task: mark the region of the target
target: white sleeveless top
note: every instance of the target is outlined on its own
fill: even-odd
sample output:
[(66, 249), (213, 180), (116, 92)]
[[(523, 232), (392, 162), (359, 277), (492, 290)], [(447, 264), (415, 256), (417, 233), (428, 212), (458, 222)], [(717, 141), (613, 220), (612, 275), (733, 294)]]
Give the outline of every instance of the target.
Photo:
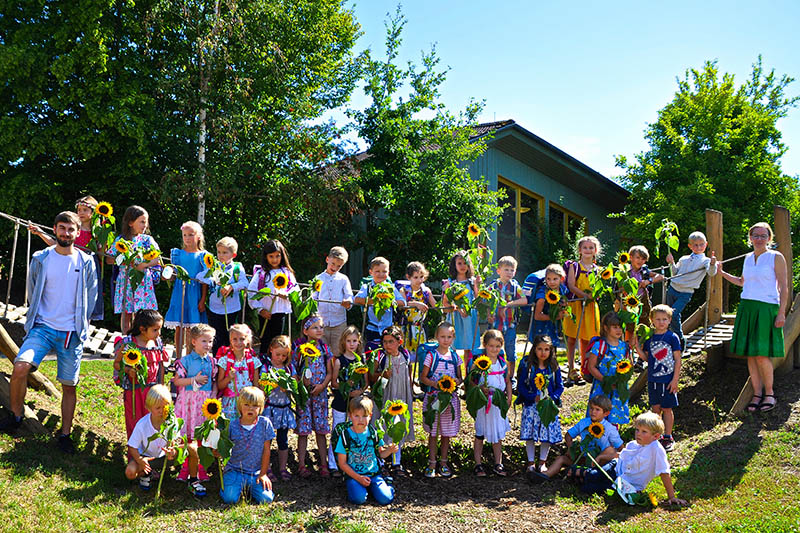
[(741, 296), (742, 299), (754, 300), (771, 304), (779, 304), (780, 302), (777, 279), (775, 273), (775, 257), (779, 252), (772, 250), (766, 250), (756, 261), (753, 251), (745, 257), (742, 276), (744, 281)]

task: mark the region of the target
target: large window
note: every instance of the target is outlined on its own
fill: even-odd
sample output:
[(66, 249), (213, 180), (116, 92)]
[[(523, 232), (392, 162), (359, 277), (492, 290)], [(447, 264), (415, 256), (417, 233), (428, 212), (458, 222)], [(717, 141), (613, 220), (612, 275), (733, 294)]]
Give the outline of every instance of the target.
[(506, 192), (507, 197), (505, 201), (509, 206), (504, 210), (498, 230), (497, 258), (507, 255), (511, 255), (520, 260), (523, 251), (521, 244), (524, 236), (529, 237), (538, 233), (543, 212), (544, 202), (542, 197), (503, 178), (499, 176), (498, 183), (498, 190)]
[(588, 224), (585, 218), (550, 201), (549, 208), (549, 213), (548, 220), (551, 235), (561, 235), (566, 236), (567, 230), (571, 236), (578, 233), (588, 233)]

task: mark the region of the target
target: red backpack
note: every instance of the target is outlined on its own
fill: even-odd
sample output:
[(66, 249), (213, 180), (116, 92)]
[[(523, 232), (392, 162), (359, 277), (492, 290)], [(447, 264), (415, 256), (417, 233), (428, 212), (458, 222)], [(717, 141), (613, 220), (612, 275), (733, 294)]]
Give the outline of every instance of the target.
[[(255, 385), (258, 383), (254, 362), (254, 358), (252, 350), (246, 347), (245, 354), (245, 359), (247, 366), (248, 373), (250, 378), (251, 384)], [(217, 358), (224, 356), (228, 356), (227, 365), (225, 371), (225, 375), (229, 374), (233, 369), (234, 361), (233, 351), (228, 347), (221, 347), (217, 353)], [(236, 395), (230, 386), (228, 386), (218, 391), (218, 397), (235, 397)], [(237, 379), (234, 375), (233, 380)]]
[[(598, 345), (597, 366), (603, 358), (608, 352), (609, 348), (608, 343), (601, 336), (597, 336), (590, 339), (588, 347), (585, 353), (589, 354), (596, 343)], [(585, 381), (591, 383), (594, 378), (589, 372), (588, 367), (588, 355), (582, 358), (581, 368), (581, 372)], [(626, 359), (630, 351), (630, 346), (626, 341)]]

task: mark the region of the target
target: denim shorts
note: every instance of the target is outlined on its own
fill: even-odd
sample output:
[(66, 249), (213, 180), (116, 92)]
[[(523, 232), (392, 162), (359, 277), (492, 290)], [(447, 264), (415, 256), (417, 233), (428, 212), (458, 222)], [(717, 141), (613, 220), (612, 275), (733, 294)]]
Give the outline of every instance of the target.
[(57, 331), (43, 324), (35, 324), (25, 338), (15, 361), (29, 363), (36, 369), (47, 354), (53, 350), (57, 356), (57, 378), (60, 383), (70, 386), (76, 386), (79, 381), (80, 366), (83, 350), (83, 345), (78, 335), (74, 332)]

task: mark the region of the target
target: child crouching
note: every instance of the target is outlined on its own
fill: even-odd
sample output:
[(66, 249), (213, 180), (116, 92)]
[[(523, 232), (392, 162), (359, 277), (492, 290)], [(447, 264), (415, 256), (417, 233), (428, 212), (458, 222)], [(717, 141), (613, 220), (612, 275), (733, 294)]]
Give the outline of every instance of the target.
[(338, 425), (336, 433), (338, 437), (335, 449), (339, 469), (347, 475), (346, 483), (348, 499), (353, 504), (365, 504), (369, 491), (380, 505), (386, 505), (394, 501), (395, 489), (379, 474), (379, 455), (383, 460), (399, 450), (397, 443), (383, 445), (383, 440), (378, 438), (373, 428), (369, 426), (374, 403), (368, 398), (363, 396), (354, 398), (348, 403), (348, 414), (349, 422)]

